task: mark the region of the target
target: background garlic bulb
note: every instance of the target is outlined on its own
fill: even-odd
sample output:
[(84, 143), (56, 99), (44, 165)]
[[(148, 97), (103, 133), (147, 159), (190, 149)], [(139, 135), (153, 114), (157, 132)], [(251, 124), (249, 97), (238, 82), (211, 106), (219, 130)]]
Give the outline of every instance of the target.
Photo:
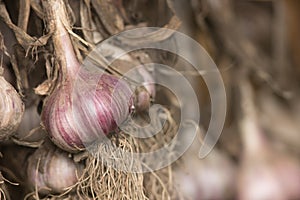
[(36, 188), (40, 194), (58, 193), (62, 193), (67, 190), (75, 184), (78, 180), (82, 173), (83, 165), (79, 163), (75, 163), (68, 155), (68, 153), (62, 151), (50, 143), (46, 142), (35, 151), (28, 159), (27, 173), (28, 179), (28, 183), (31, 188)]
[(18, 127), (21, 121), (24, 111), (24, 105), (19, 95), (11, 84), (9, 84), (1, 75), (0, 77), (0, 140), (3, 141), (14, 133)]

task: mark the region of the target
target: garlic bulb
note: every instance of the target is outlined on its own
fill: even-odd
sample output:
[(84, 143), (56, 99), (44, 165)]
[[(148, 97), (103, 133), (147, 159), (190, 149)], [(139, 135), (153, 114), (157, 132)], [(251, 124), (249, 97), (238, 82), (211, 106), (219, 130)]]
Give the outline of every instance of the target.
[(196, 154), (188, 154), (183, 158), (184, 162), (184, 168), (177, 168), (174, 172), (174, 181), (178, 189), (180, 195), (181, 195), (186, 199), (197, 200), (228, 199), (233, 196), (234, 190), (233, 186), (235, 179), (235, 167), (227, 155), (217, 150), (214, 150), (204, 159), (201, 160), (194, 155)]
[[(130, 87), (123, 81), (119, 80), (114, 76), (103, 74), (100, 78), (91, 74), (82, 75), (82, 81), (74, 89), (72, 82), (66, 82), (64, 86), (58, 88), (47, 100), (42, 112), (42, 120), (45, 127), (48, 132), (50, 137), (53, 142), (63, 149), (68, 151), (73, 152), (83, 149), (88, 145), (117, 129), (118, 125), (124, 121), (130, 113), (133, 102), (131, 98), (132, 93)], [(93, 84), (88, 83), (83, 80), (92, 80)]]
[(126, 120), (132, 110), (133, 102), (131, 89), (127, 82), (116, 77), (105, 73), (99, 74), (90, 71), (85, 68), (81, 67), (74, 50), (70, 36), (66, 29), (68, 26), (68, 18), (65, 6), (63, 0), (46, 0), (41, 2), (45, 10), (48, 23), (53, 32), (52, 39), (57, 61), (60, 66), (60, 83), (54, 92), (47, 98), (42, 111), (41, 119), (53, 142), (63, 149), (72, 152), (83, 150), (86, 146), (100, 139), (111, 132), (116, 130), (119, 124)]
[(11, 84), (9, 84), (1, 75), (0, 78), (0, 141), (2, 141), (6, 139), (14, 133), (18, 127), (21, 121), (24, 111), (24, 105), (19, 95)]
[(78, 179), (82, 173), (83, 165), (76, 163), (69, 157), (67, 153), (55, 147), (49, 143), (46, 143), (38, 149), (28, 158), (27, 175), (28, 183), (31, 189), (37, 189), (40, 194), (47, 194), (51, 193), (54, 194), (64, 192), (68, 188), (72, 186), (77, 183)]

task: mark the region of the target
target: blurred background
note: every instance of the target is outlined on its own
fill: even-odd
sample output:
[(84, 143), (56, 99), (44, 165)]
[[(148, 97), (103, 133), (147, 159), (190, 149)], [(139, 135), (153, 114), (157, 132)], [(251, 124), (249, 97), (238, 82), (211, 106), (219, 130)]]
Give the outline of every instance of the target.
[[(197, 159), (198, 147), (194, 146), (183, 157), (184, 168), (179, 167), (176, 172), (177, 182), (181, 187), (183, 193), (193, 199), (300, 199), (300, 170), (299, 160), (300, 156), (299, 107), (299, 71), (300, 63), (299, 59), (300, 47), (299, 33), (300, 29), (299, 18), (300, 1), (294, 0), (251, 0), (246, 1), (236, 0), (193, 0), (189, 1), (176, 1), (175, 11), (182, 20), (182, 29), (202, 45), (213, 59), (221, 72), (226, 89), (227, 101), (227, 114), (225, 126), (216, 147), (204, 160)], [(210, 119), (210, 100), (203, 80), (194, 80), (198, 88), (201, 111), (201, 126), (205, 133)]]
[[(97, 9), (97, 3), (93, 4), (91, 11), (93, 17), (88, 18), (83, 9), (82, 2), (86, 3), (91, 1), (68, 0), (68, 4), (72, 12), (74, 32), (83, 37), (89, 42), (96, 44), (106, 38), (123, 30), (139, 27), (150, 26), (166, 27), (176, 29), (188, 35), (201, 44), (216, 64), (222, 76), (226, 90), (227, 102), (227, 112), (225, 125), (221, 136), (212, 152), (204, 159), (198, 159), (198, 152), (211, 119), (211, 102), (207, 87), (201, 76), (189, 73), (192, 68), (184, 60), (166, 52), (148, 52), (153, 60), (171, 66), (180, 71), (191, 81), (199, 99), (201, 118), (199, 136), (195, 142), (178, 162), (173, 165), (173, 181), (178, 189), (177, 198), (197, 200), (215, 200), (230, 199), (253, 200), (293, 200), (300, 199), (300, 65), (300, 0), (115, 0), (105, 1), (113, 5), (116, 12), (100, 15)], [(38, 86), (46, 76), (46, 72), (39, 67), (32, 67), (46, 64), (47, 58), (42, 57), (37, 61), (32, 58), (28, 60), (23, 60), (27, 75), (36, 78), (24, 79), (15, 82), (13, 66), (9, 64), (9, 59), (4, 57), (4, 64), (7, 68), (5, 76), (17, 89), (22, 84), (27, 98), (27, 107), (34, 106), (33, 114), (28, 115), (37, 119), (23, 124), (33, 123), (28, 127), (23, 129), (29, 130), (39, 124), (40, 120), (36, 109), (40, 109), (39, 100), (32, 89)], [(45, 34), (43, 22), (39, 17), (39, 1), (32, 0), (30, 8), (36, 12), (31, 12), (28, 25), (25, 30), (30, 35), (39, 37)], [(12, 30), (7, 26), (5, 20), (0, 20), (0, 28), (8, 52), (22, 56), (30, 53), (13, 46), (17, 43)], [(22, 11), (22, 4), (15, 0), (11, 1), (4, 1), (13, 23), (18, 25), (18, 13)], [(172, 103), (172, 95), (166, 95), (166, 91), (158, 89), (157, 101), (167, 106)], [(176, 120), (180, 114), (176, 107), (172, 112)], [(202, 57), (187, 48), (188, 52), (197, 58)], [(96, 29), (95, 34), (91, 36), (87, 29)], [(118, 17), (122, 20), (122, 24), (114, 24)], [(81, 46), (77, 48), (84, 52), (85, 48)], [(100, 18), (109, 20), (99, 22)], [(90, 18), (94, 23), (88, 24)], [(24, 72), (20, 69), (21, 77)]]

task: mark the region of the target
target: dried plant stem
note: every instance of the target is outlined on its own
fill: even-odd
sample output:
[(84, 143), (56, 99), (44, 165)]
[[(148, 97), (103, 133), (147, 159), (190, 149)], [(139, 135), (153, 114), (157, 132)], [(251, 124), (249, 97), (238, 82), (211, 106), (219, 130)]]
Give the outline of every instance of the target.
[(19, 27), (25, 31), (25, 32), (27, 31), (27, 27), (30, 13), (30, 0), (19, 0), (19, 10), (18, 23), (18, 27)]
[(49, 30), (52, 35), (52, 39), (53, 41), (56, 58), (60, 67), (62, 79), (68, 78), (72, 77), (72, 74), (76, 74), (78, 69), (80, 65), (77, 60), (76, 56), (71, 39), (69, 35), (68, 30), (70, 30), (70, 26), (66, 8), (64, 2), (61, 0), (42, 0), (42, 4), (44, 9), (46, 13), (46, 18), (48, 25)]

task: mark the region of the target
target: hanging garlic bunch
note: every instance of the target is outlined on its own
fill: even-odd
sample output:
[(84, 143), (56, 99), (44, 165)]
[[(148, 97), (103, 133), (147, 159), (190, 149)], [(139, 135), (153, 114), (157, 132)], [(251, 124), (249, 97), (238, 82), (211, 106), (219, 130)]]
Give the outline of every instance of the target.
[(21, 121), (24, 111), (24, 105), (19, 95), (11, 84), (9, 84), (0, 74), (0, 141), (2, 141), (6, 139), (14, 133), (18, 127)]

